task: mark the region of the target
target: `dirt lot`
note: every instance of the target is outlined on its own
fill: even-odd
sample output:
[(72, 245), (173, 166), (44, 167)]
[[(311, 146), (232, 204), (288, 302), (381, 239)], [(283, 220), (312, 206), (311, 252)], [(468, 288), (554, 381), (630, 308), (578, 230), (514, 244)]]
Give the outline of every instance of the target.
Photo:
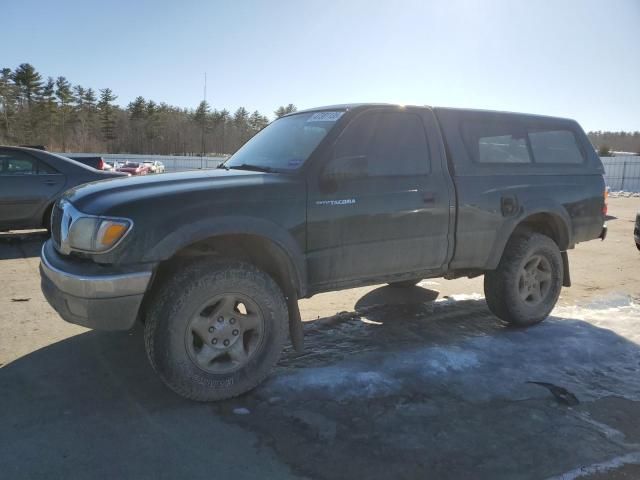
[(609, 239), (582, 244), (570, 253), (573, 287), (563, 290), (560, 304), (548, 321), (527, 330), (508, 329), (489, 313), (482, 297), (482, 279), (447, 281), (439, 279), (422, 282), (421, 286), (403, 291), (381, 286), (320, 295), (301, 303), (306, 333), (306, 351), (299, 355), (287, 348), (271, 379), (255, 391), (233, 401), (207, 405), (185, 401), (168, 391), (153, 374), (145, 358), (139, 329), (128, 333), (95, 332), (64, 323), (43, 299), (39, 289), (38, 256), (43, 234), (0, 235), (0, 472), (8, 478), (350, 478), (593, 478), (640, 478), (640, 327), (640, 254), (632, 243), (632, 221), (640, 206), (639, 198), (610, 199)]

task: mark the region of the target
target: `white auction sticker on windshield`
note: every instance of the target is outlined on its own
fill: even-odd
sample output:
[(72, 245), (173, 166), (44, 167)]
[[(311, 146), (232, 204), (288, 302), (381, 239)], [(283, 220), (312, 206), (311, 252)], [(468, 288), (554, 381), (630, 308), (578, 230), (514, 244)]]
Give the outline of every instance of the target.
[(323, 112), (318, 112), (312, 115), (307, 121), (310, 122), (318, 121), (329, 122), (334, 122), (338, 120), (342, 116), (344, 112), (336, 111), (327, 111)]

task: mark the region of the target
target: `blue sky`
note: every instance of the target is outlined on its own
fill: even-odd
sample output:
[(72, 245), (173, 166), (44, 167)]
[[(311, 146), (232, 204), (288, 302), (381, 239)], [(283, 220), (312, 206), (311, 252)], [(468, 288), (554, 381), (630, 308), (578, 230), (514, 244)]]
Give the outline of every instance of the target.
[(91, 0), (4, 0), (0, 68), (30, 62), (45, 76), (65, 75), (72, 83), (95, 88), (112, 87), (123, 106), (138, 95), (184, 107), (195, 107), (202, 97), (204, 71), (208, 77), (208, 101), (215, 107), (234, 110), (241, 105), (270, 115), (278, 105), (292, 103), (301, 108), (337, 103), (371, 101), (496, 109), (565, 116), (577, 119), (585, 129), (640, 130), (640, 0), (440, 0), (241, 1)]

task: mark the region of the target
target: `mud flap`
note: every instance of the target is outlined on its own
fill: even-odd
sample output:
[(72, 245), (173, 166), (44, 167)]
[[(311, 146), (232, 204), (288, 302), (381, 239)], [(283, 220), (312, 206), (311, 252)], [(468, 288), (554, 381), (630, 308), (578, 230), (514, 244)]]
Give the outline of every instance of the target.
[(562, 285), (565, 287), (570, 287), (571, 285), (570, 271), (569, 266), (568, 253), (564, 250), (561, 254), (563, 266), (563, 281)]
[(298, 352), (302, 352), (304, 347), (304, 339), (303, 328), (298, 303), (297, 296), (292, 291), (286, 298), (289, 317), (289, 326), (290, 338), (294, 349)]

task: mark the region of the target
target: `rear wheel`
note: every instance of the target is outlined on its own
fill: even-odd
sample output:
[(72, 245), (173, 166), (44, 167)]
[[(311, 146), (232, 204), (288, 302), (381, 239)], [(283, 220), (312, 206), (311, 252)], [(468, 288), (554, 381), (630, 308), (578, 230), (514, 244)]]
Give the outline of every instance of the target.
[(181, 396), (200, 401), (219, 400), (236, 396), (253, 388), (265, 378), (280, 355), (288, 326), (288, 317), (285, 299), (277, 284), (270, 276), (249, 264), (237, 262), (204, 261), (186, 267), (161, 286), (152, 298), (145, 324), (145, 342), (148, 356), (153, 367), (167, 385)]
[(497, 269), (486, 273), (484, 277), (484, 290), (487, 303), (492, 312), (501, 319), (509, 323), (520, 326), (526, 326), (538, 323), (545, 319), (555, 306), (561, 290), (563, 279), (563, 267), (560, 251), (555, 242), (545, 235), (535, 233), (528, 235), (517, 235), (510, 239)]

